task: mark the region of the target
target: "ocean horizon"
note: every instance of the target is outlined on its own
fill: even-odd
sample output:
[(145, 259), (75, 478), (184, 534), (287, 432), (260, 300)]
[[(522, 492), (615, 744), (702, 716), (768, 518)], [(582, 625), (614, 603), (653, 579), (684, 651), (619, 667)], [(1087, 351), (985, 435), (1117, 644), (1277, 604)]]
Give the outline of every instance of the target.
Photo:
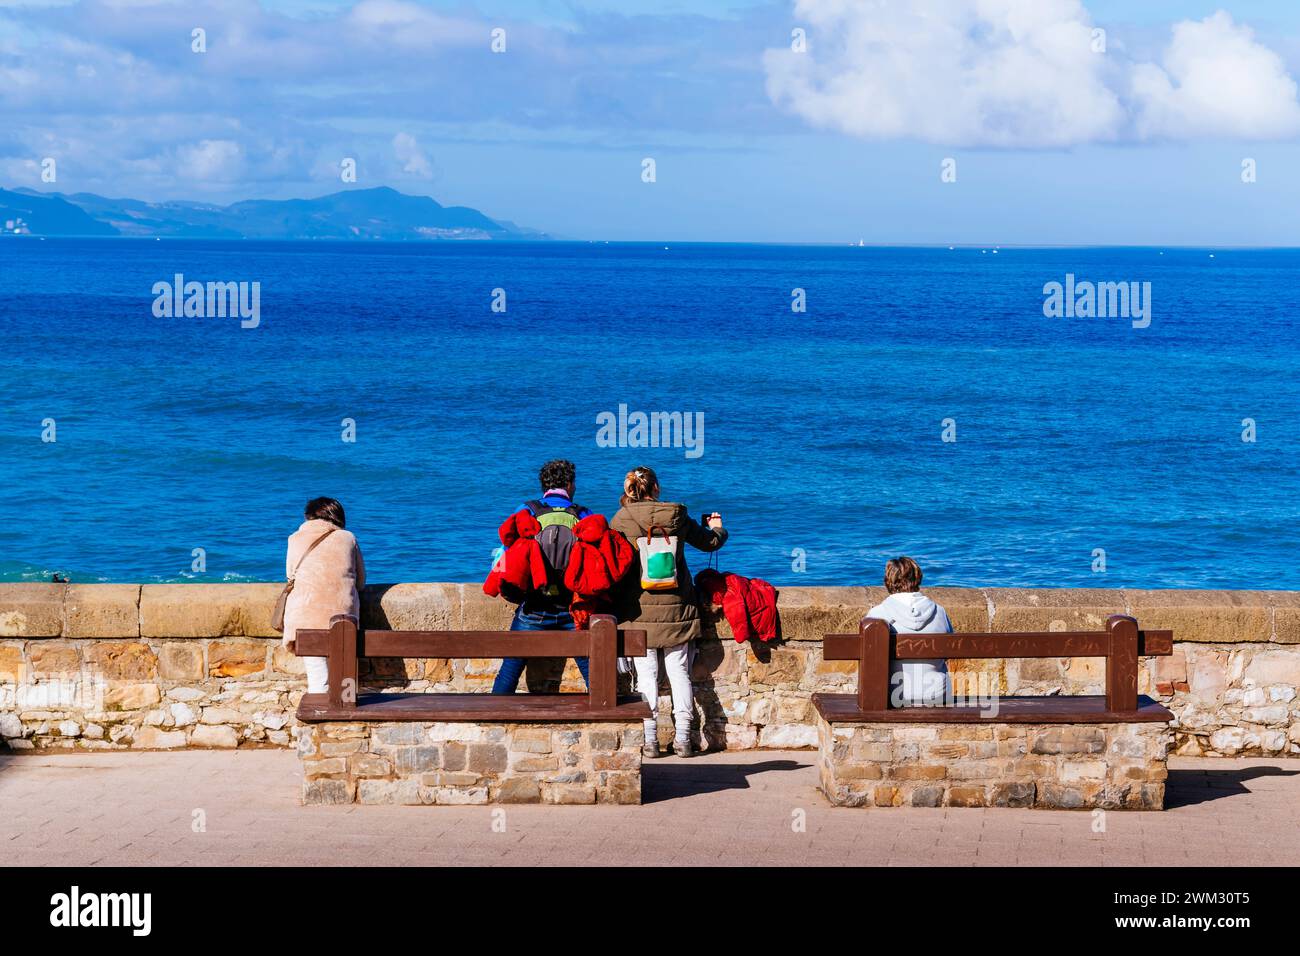
[[(5, 393), (0, 506), (0, 581), (282, 581), (285, 543), (309, 497), (326, 494), (343, 501), (373, 581), (482, 581), (502, 518), (537, 493), (536, 469), (550, 457), (576, 462), (579, 503), (612, 516), (626, 470), (643, 464), (659, 471), (665, 498), (722, 514), (732, 536), (716, 564), (779, 585), (877, 584), (886, 558), (909, 553), (923, 563), (927, 585), (1275, 589), (1300, 587), (1295, 423), (1299, 251), (1292, 248), (904, 245), (561, 241), (414, 242), (291, 240), (15, 239), (0, 245), (0, 299), (9, 340), (0, 368)], [(257, 283), (257, 318), (158, 315), (159, 286), (179, 276), (202, 283)], [(1148, 315), (1047, 315), (1048, 284), (1124, 284)], [(630, 420), (659, 412), (671, 447), (643, 447)]]

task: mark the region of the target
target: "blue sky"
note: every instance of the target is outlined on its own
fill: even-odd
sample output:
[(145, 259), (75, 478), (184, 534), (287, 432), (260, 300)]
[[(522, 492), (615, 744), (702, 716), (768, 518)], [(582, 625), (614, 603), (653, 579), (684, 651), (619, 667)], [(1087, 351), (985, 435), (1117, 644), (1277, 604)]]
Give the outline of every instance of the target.
[[(211, 201), (320, 195), (337, 189), (386, 185), (575, 238), (900, 243), (1299, 245), (1300, 196), (1300, 3), (1082, 0), (790, 0), (422, 2), (411, 0), (225, 0), (217, 3), (132, 0), (21, 3), (0, 0), (0, 185), (145, 198)], [(340, 161), (357, 160), (356, 186), (340, 181)], [(57, 182), (41, 182), (41, 161), (56, 160)], [(940, 181), (943, 160), (956, 160), (956, 182)], [(193, 29), (206, 30), (206, 52), (191, 51)], [(656, 182), (642, 182), (642, 160), (655, 159)], [(505, 53), (489, 49), (495, 28), (505, 29)], [(807, 47), (792, 49), (794, 29), (803, 29)], [(1255, 182), (1241, 181), (1246, 160), (1253, 160)]]

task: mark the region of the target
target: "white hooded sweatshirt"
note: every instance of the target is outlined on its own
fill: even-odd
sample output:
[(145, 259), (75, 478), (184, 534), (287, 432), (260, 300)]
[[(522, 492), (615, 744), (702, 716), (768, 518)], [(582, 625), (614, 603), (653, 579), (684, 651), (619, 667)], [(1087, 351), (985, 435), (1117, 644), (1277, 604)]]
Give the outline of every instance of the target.
[[(948, 695), (948, 682), (946, 664), (943, 659), (894, 661), (891, 670), (890, 706), (933, 706), (945, 704)], [(896, 634), (952, 633), (952, 627), (944, 608), (920, 592), (898, 592), (888, 596), (885, 600), (871, 609), (866, 617), (886, 620)]]

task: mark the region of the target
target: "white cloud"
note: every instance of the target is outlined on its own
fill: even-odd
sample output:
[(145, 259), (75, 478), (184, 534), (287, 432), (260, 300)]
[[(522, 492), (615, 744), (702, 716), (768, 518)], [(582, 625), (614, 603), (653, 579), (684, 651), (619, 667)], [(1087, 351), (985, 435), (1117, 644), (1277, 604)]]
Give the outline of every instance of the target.
[(232, 181), (238, 179), (242, 171), (243, 151), (239, 143), (229, 140), (215, 140), (205, 139), (196, 144), (182, 146), (177, 151), (177, 172), (181, 177), (199, 183)]
[(35, 160), (15, 157), (0, 158), (0, 174), (6, 184), (4, 188), (12, 188), (16, 185), (22, 185), (31, 188), (41, 188), (40, 175), (41, 170), (40, 166)]
[(1078, 0), (917, 0), (911, 3), (798, 0), (795, 18), (811, 25), (809, 52), (769, 51), (764, 57), (770, 98), (817, 125), (869, 138), (912, 138), (953, 145), (1054, 146), (1115, 137), (1123, 117), (1122, 107), (1103, 77), (1108, 61), (1091, 49), (1091, 24)]
[(1138, 64), (1132, 72), (1132, 89), (1137, 106), (1136, 127), (1142, 137), (1189, 138), (1222, 136), (1240, 139), (1272, 139), (1293, 136), (1300, 132), (1300, 105), (1297, 101), (1297, 86), (1277, 54), (1255, 41), (1250, 28), (1236, 25), (1227, 13), (1220, 11), (1202, 21), (1184, 21), (1174, 26), (1172, 39), (1162, 58), (1162, 65)]
[(1295, 83), (1287, 76), (1280, 58), (1224, 13), (1176, 25), (1162, 65), (1133, 62), (1110, 35), (1106, 52), (1094, 52), (1094, 23), (1081, 0), (856, 0), (797, 0), (795, 21), (810, 28), (808, 51), (768, 50), (763, 59), (771, 101), (817, 126), (871, 139), (914, 139), (952, 146), (1057, 147), (1086, 143), (1151, 138), (1275, 138), (1300, 132)]
[(399, 132), (394, 137), (392, 143), (395, 156), (402, 165), (402, 171), (420, 178), (429, 179), (433, 177), (433, 170), (431, 162), (420, 147), (414, 136), (405, 132)]
[(487, 32), (469, 19), (445, 16), (420, 4), (393, 0), (362, 0), (346, 15), (351, 28), (372, 39), (381, 39), (387, 44), (419, 49), (428, 52), (450, 46), (463, 46), (473, 44), (486, 49), (488, 41)]

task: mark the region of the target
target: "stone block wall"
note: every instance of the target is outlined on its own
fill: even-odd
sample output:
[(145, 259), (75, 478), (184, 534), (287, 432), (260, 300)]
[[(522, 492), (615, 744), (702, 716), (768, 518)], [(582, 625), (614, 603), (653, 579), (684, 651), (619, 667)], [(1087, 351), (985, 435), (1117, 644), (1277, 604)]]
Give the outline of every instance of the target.
[(477, 804), (639, 804), (641, 800), (641, 748), (644, 738), (640, 721), (629, 723), (582, 723), (548, 724), (393, 722), (369, 723), (329, 722), (306, 725), (300, 734), (298, 747), (303, 769), (303, 804), (337, 804), (464, 805)]
[[(58, 749), (293, 746), (300, 731), (293, 715), (304, 687), (302, 662), (282, 648), (268, 621), (280, 584), (150, 585), (0, 584), (0, 738), (12, 749)], [(1175, 712), (1174, 749), (1179, 754), (1300, 756), (1300, 592), (1167, 591), (932, 588), (927, 591), (945, 605), (958, 631), (1101, 629), (1109, 613), (1132, 613), (1144, 627), (1175, 629), (1174, 656), (1143, 659), (1139, 688)], [(812, 694), (853, 690), (856, 664), (822, 661), (820, 643), (825, 633), (854, 631), (861, 616), (885, 595), (879, 587), (786, 587), (780, 594), (783, 640), (766, 645), (737, 645), (720, 613), (709, 612), (693, 661), (697, 732), (708, 745), (733, 749), (815, 747), (819, 739)], [(402, 629), (506, 629), (512, 607), (483, 595), (477, 584), (401, 584), (370, 586), (363, 596), (363, 626)], [(1104, 663), (1100, 658), (951, 662), (955, 677), (1004, 695), (1103, 693)], [(362, 690), (488, 692), (500, 662), (495, 660), (376, 660), (363, 663)], [(529, 689), (581, 691), (583, 684), (572, 662), (534, 662), (524, 681)], [(666, 744), (673, 732), (666, 682), (661, 689), (659, 729)]]
[(818, 716), (820, 787), (832, 805), (854, 807), (977, 807), (990, 806), (1065, 809), (1163, 809), (1169, 731), (1160, 723), (1077, 725), (1018, 724), (987, 722), (975, 724), (831, 723)]

